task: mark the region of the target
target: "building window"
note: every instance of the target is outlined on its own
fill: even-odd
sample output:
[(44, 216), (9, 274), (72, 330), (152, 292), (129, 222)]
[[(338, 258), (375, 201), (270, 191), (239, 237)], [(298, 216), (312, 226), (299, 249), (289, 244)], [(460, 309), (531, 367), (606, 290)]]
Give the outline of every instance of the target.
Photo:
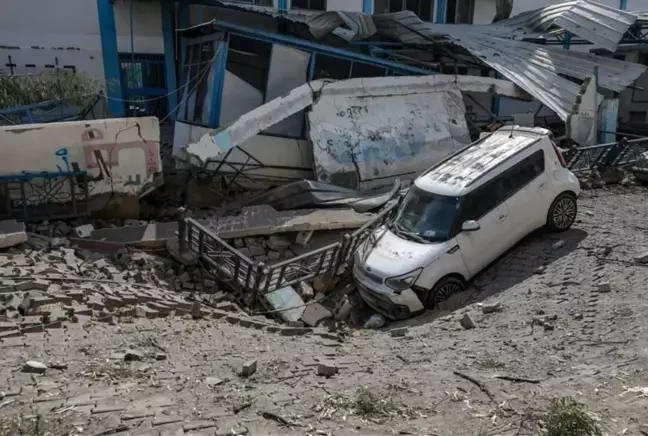
[(194, 124), (208, 125), (209, 119), (209, 112), (211, 101), (211, 93), (207, 92), (209, 83), (212, 76), (211, 72), (214, 66), (215, 54), (215, 45), (220, 42), (214, 40), (187, 45), (186, 49), (185, 60), (181, 73), (181, 82), (182, 90), (179, 96), (181, 102), (179, 107), (177, 116), (178, 120)]
[(273, 5), (273, 0), (230, 0), (230, 2), (235, 3), (239, 3), (252, 4), (258, 6), (263, 6), (272, 7)]
[(163, 98), (168, 92), (166, 82), (166, 74), (164, 56), (159, 54), (119, 53), (122, 90), (126, 98), (125, 106), (127, 116), (131, 117), (148, 116), (156, 116), (161, 119), (167, 116), (168, 112), (167, 98)]
[(291, 8), (300, 9), (304, 9), (319, 10), (326, 11), (327, 7), (326, 0), (291, 0)]
[(446, 14), (445, 21), (446, 23), (461, 24), (472, 24), (473, 20), (475, 5), (475, 0), (448, 0), (446, 6)]
[(430, 21), (432, 9), (432, 0), (374, 0), (374, 11), (376, 14), (400, 12), (401, 11), (408, 10), (414, 12), (422, 21)]
[(644, 111), (630, 111), (629, 116), (631, 124), (632, 123), (645, 123), (646, 119), (646, 112)]

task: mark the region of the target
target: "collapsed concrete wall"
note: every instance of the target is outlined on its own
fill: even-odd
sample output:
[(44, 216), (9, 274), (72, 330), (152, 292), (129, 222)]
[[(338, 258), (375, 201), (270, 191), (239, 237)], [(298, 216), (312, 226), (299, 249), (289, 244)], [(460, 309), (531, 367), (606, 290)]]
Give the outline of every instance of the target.
[[(86, 171), (88, 176), (88, 187), (91, 211), (97, 211), (106, 207), (108, 202), (123, 197), (134, 199), (130, 203), (137, 207), (137, 200), (162, 183), (162, 167), (160, 155), (160, 132), (158, 119), (154, 117), (141, 118), (126, 118), (8, 126), (0, 127), (0, 141), (3, 159), (0, 159), (0, 176), (14, 176), (25, 179), (41, 173), (69, 173)], [(64, 192), (58, 192), (58, 201), (63, 202), (70, 200)], [(38, 189), (37, 185), (29, 189)]]
[[(338, 81), (313, 80), (245, 114), (223, 129), (211, 130), (206, 129), (191, 137), (191, 142), (180, 144), (174, 140), (174, 155), (187, 164), (202, 168), (209, 167), (211, 162), (229, 162), (234, 152), (257, 166), (244, 174), (251, 178), (253, 170), (266, 169), (277, 161), (272, 171), (277, 179), (289, 180), (294, 178), (297, 169), (307, 170), (312, 169), (317, 179), (345, 186), (364, 189), (391, 185), (396, 177), (412, 178), (455, 150), (470, 142), (462, 93), (488, 93), (525, 100), (531, 99), (528, 94), (512, 82), (484, 77), (440, 75), (433, 76), (360, 78)], [(299, 140), (282, 138), (264, 147), (253, 148), (250, 144), (263, 137), (260, 133), (309, 109), (306, 133), (312, 144), (300, 140), (297, 148), (287, 146)], [(223, 175), (237, 175), (243, 166), (214, 164)], [(307, 160), (304, 146), (312, 151), (312, 161)]]

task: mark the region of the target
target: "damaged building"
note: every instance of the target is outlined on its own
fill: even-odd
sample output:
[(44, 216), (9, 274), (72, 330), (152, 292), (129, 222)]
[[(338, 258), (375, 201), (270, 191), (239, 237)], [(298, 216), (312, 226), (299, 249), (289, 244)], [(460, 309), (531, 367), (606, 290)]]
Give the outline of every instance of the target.
[[(423, 21), (410, 11), (370, 16), (363, 13), (298, 11), (278, 12), (273, 9), (223, 3), (215, 20), (180, 32), (191, 59), (202, 50), (202, 56), (215, 58), (213, 69), (224, 69), (223, 73), (205, 72), (206, 82), (197, 86), (213, 91), (204, 97), (187, 86), (189, 97), (177, 112), (173, 154), (191, 167), (219, 173), (227, 180), (266, 187), (270, 179), (281, 181), (309, 178), (364, 189), (390, 184), (397, 177), (410, 179), (440, 158), (465, 145), (489, 127), (514, 120), (517, 124), (549, 126), (582, 146), (615, 140), (619, 105), (618, 95), (645, 73), (646, 66), (549, 45), (546, 40), (570, 33), (607, 52), (614, 52), (627, 36), (627, 32), (640, 25), (642, 16), (590, 2), (567, 2), (483, 25), (435, 24)], [(200, 71), (193, 60), (188, 60), (182, 78), (186, 86)], [(376, 89), (393, 86), (393, 94), (376, 95)], [(454, 88), (455, 96), (450, 98), (439, 82)], [(416, 122), (416, 118), (434, 120), (434, 126)], [(601, 34), (599, 17), (611, 30)], [(435, 155), (422, 160), (427, 148)]]
[[(12, 158), (1, 172), (3, 217), (29, 221), (73, 219), (101, 212), (120, 219), (92, 228), (56, 222), (49, 237), (67, 237), (76, 247), (113, 253), (130, 248), (165, 249), (184, 267), (194, 272), (205, 265), (240, 303), (280, 311), (285, 321), (299, 321), (305, 310), (287, 311), (324, 292), (349, 265), (357, 246), (392, 216), (399, 195), (420, 173), (487, 133), (509, 124), (549, 127), (562, 144), (573, 149), (568, 166), (588, 170), (594, 166), (590, 147), (596, 147), (598, 159), (618, 166), (633, 163), (645, 148), (645, 140), (624, 141), (624, 153), (606, 153), (617, 140), (618, 121), (624, 119), (628, 92), (638, 92), (647, 66), (620, 59), (616, 53), (643, 39), (645, 15), (585, 0), (569, 1), (530, 10), (524, 2), (496, 1), (474, 3), (469, 1), (367, 2), (340, 10), (333, 2), (178, 2), (146, 2), (146, 7), (159, 13), (156, 31), (136, 25), (142, 4), (98, 0), (98, 25), (106, 104), (115, 119), (3, 126), (0, 135)], [(179, 279), (176, 290), (193, 290), (193, 282)], [(151, 56), (136, 52), (139, 47), (151, 48)], [(17, 44), (13, 53), (26, 54)], [(151, 222), (130, 219), (146, 216)]]

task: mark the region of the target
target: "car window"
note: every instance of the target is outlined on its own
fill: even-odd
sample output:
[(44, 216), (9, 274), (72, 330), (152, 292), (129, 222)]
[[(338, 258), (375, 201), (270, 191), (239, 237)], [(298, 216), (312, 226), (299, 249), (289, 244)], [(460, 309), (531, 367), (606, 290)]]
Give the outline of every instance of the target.
[(545, 168), (544, 150), (539, 150), (517, 164), (507, 171), (506, 171), (504, 180), (505, 194), (506, 198), (511, 196), (521, 189), (538, 176), (544, 172)]
[(466, 198), (463, 206), (461, 222), (469, 220), (478, 220), (503, 202), (505, 198), (505, 191), (502, 177), (500, 176), (469, 194)]
[(461, 198), (430, 193), (415, 186), (410, 189), (403, 202), (394, 221), (392, 230), (401, 236), (407, 238), (408, 236), (428, 242), (441, 242), (449, 239), (456, 220)]

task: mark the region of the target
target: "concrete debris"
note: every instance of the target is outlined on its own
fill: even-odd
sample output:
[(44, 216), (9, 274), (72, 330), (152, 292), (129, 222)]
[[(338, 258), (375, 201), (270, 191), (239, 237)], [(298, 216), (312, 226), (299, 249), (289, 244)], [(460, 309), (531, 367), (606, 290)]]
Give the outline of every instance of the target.
[(47, 371), (48, 367), (44, 364), (40, 362), (31, 360), (33, 361), (26, 361), (22, 368), (22, 372), (27, 373), (39, 374), (43, 374)]
[(209, 386), (212, 387), (220, 385), (225, 382), (223, 381), (225, 380), (215, 377), (208, 377), (205, 379), (205, 383)]
[(599, 282), (597, 286), (598, 292), (604, 293), (611, 292), (612, 288), (611, 283), (608, 281), (601, 281), (603, 282)]
[(318, 364), (317, 371), (318, 375), (324, 377), (331, 377), (338, 373), (338, 368), (332, 363), (327, 361), (323, 361)]
[(409, 327), (402, 327), (400, 328), (392, 329), (390, 332), (391, 337), (395, 338), (404, 337), (406, 336), (409, 331)]
[(307, 246), (309, 242), (314, 234), (314, 230), (310, 230), (310, 231), (299, 232), (296, 237), (296, 244), (303, 246)]
[(305, 324), (312, 327), (316, 327), (326, 320), (331, 319), (332, 315), (331, 311), (318, 302), (314, 302), (307, 305), (301, 318), (304, 323)]
[(93, 225), (91, 224), (86, 224), (74, 228), (74, 233), (77, 237), (82, 238), (89, 238), (93, 232), (95, 230)]
[(272, 308), (284, 321), (289, 322), (298, 321), (304, 313), (305, 309), (304, 301), (294, 289), (293, 287), (288, 286), (269, 293), (265, 295), (265, 298)]
[(468, 314), (464, 314), (460, 321), (460, 326), (467, 330), (476, 328), (475, 324), (471, 318)]
[(217, 220), (207, 222), (204, 224), (220, 237), (224, 239), (242, 238), (252, 236), (259, 236), (290, 232), (301, 232), (315, 230), (355, 229), (365, 224), (372, 218), (372, 214), (362, 214), (349, 209), (315, 210), (277, 211), (268, 205), (244, 207), (239, 216), (222, 218)]
[(375, 313), (365, 322), (364, 327), (366, 329), (379, 329), (383, 327), (387, 323), (387, 319), (382, 315), (377, 313)]
[(648, 251), (647, 251), (635, 256), (634, 261), (637, 263), (645, 264), (648, 263)]
[(130, 349), (132, 350), (127, 350), (124, 355), (124, 361), (130, 362), (131, 361), (141, 361), (144, 359), (144, 355), (141, 351), (134, 350)]
[(245, 362), (242, 366), (240, 373), (241, 377), (249, 377), (256, 373), (257, 369), (257, 360), (250, 360)]
[(0, 249), (3, 249), (11, 247), (27, 242), (28, 238), (24, 223), (20, 223), (15, 220), (5, 220), (0, 222)]
[(271, 235), (268, 239), (266, 243), (269, 249), (279, 252), (283, 251), (291, 247), (291, 241), (284, 237), (279, 236), (275, 235)]
[(493, 304), (486, 304), (482, 305), (482, 313), (485, 314), (490, 314), (498, 312), (502, 312), (503, 308), (500, 302)]
[(299, 293), (301, 297), (304, 302), (308, 302), (314, 298), (315, 294), (313, 287), (311, 286), (306, 282), (301, 282), (298, 286)]

